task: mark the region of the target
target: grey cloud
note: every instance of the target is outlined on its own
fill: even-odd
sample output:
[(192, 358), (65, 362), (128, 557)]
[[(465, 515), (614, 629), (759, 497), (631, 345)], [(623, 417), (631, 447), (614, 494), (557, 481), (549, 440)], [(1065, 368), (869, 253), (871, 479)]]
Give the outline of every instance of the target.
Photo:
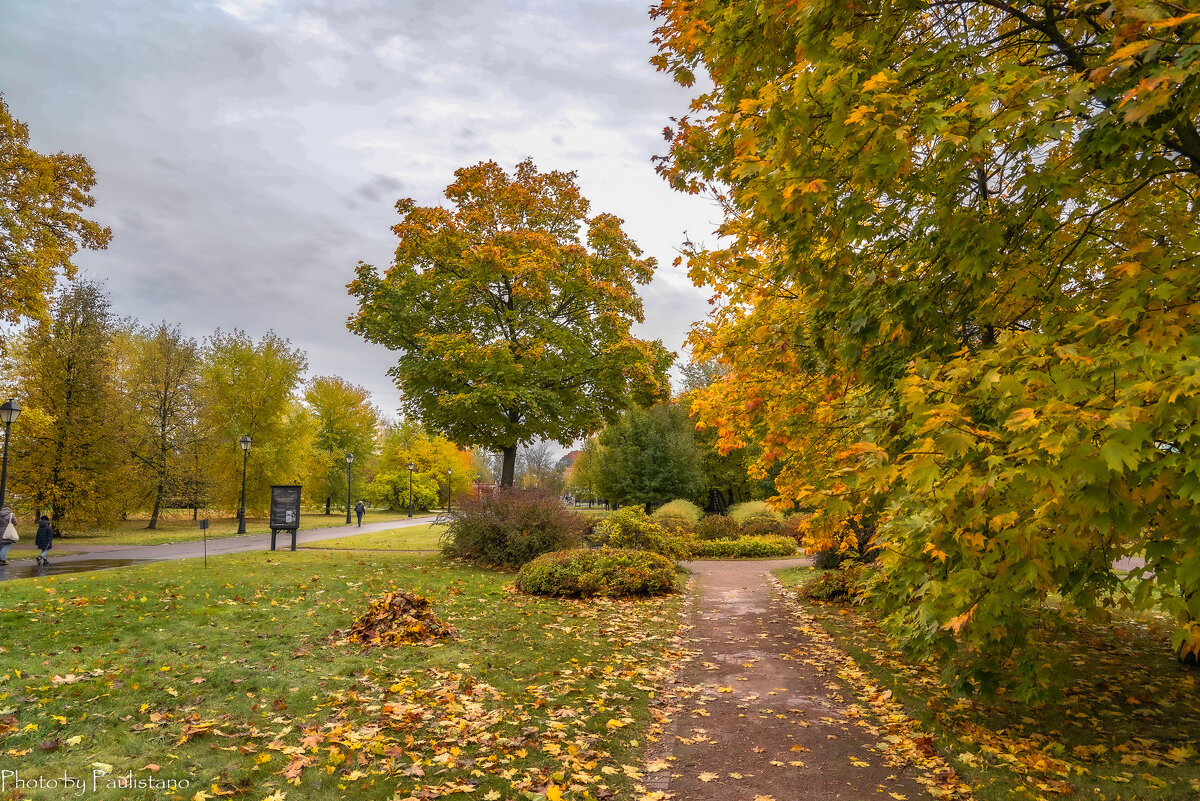
[[(222, 11), (217, 2), (110, 0), (0, 0), (0, 89), (15, 116), (29, 124), (35, 148), (84, 153), (98, 173), (94, 216), (115, 229), (111, 248), (76, 259), (91, 275), (106, 276), (117, 314), (181, 323), (192, 337), (239, 326), (256, 336), (271, 328), (309, 351), (310, 374), (341, 374), (371, 390), (382, 410), (392, 411), (398, 398), (385, 372), (397, 357), (346, 332), (345, 319), (356, 310), (345, 289), (357, 260), (386, 265), (392, 254), (393, 201), (402, 195), (437, 204), (456, 167), (491, 157), (510, 165), (529, 154), (544, 169), (576, 169), (595, 210), (615, 212), (646, 251), (668, 265), (685, 228), (702, 237), (711, 231), (713, 213), (670, 191), (653, 174), (648, 157), (665, 149), (659, 134), (668, 117), (686, 110), (686, 95), (649, 66), (651, 25), (643, 4), (612, 1), (530, 2), (332, 0), (280, 1), (242, 18)], [(678, 348), (687, 325), (705, 311), (702, 294), (673, 278), (645, 287), (646, 333)]]

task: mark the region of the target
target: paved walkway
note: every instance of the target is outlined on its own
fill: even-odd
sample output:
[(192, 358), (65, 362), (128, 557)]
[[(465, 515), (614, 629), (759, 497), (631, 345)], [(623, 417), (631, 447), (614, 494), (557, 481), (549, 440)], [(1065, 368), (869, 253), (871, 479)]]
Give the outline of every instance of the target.
[(805, 635), (791, 618), (788, 603), (769, 585), (768, 572), (805, 563), (801, 559), (746, 562), (696, 562), (686, 565), (694, 572), (697, 586), (689, 615), (691, 648), (696, 653), (679, 676), (670, 766), (650, 779), (649, 787), (665, 790), (681, 801), (817, 801), (906, 798), (913, 800), (929, 797), (924, 788), (902, 769), (889, 766), (878, 746), (879, 737), (843, 699), (832, 667), (823, 670)]
[[(149, 562), (203, 557), (205, 553), (205, 543), (200, 539), (179, 543), (145, 546), (87, 544), (67, 538), (55, 540), (56, 549), (73, 553), (56, 557), (51, 550), (52, 564), (48, 567), (39, 567), (30, 559), (11, 560), (7, 566), (0, 566), (0, 580), (79, 572)], [(354, 535), (427, 524), (436, 519), (431, 516), (363, 524), (360, 528), (353, 524), (328, 528), (300, 530), (297, 537), (298, 545)], [(207, 554), (212, 557), (223, 554), (270, 549), (271, 534), (264, 533), (207, 540)], [(276, 548), (282, 550), (290, 549), (291, 535), (281, 531), (276, 537)]]

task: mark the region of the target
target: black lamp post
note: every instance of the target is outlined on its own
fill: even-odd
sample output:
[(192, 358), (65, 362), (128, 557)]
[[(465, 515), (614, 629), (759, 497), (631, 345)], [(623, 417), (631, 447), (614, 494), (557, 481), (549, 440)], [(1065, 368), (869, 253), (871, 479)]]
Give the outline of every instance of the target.
[(14, 399), (10, 399), (4, 403), (0, 405), (0, 419), (4, 424), (5, 428), (2, 467), (0, 467), (0, 506), (4, 504), (7, 473), (7, 452), (10, 426), (18, 417), (22, 408)]
[(346, 519), (347, 524), (351, 524), (351, 469), (354, 458), (354, 454), (348, 451), (346, 455), (347, 471), (347, 496)]
[(411, 461), (406, 465), (409, 473), (408, 492), (409, 497), (408, 506), (408, 517), (413, 517), (412, 477), (415, 466)]
[(451, 510), (452, 482), (452, 468), (448, 468), (447, 472), (448, 474), (447, 499), (447, 505), (446, 510), (448, 514)]
[(238, 511), (239, 523), (238, 534), (246, 534), (245, 509), (246, 475), (246, 470), (248, 455), (252, 441), (250, 435), (244, 435), (239, 441), (240, 446), (243, 451), (243, 471), (241, 497)]

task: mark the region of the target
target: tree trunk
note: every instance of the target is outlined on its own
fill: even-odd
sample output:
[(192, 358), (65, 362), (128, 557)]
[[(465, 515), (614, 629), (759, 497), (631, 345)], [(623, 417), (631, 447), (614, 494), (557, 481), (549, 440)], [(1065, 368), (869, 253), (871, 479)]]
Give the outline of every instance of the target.
[(327, 495), (325, 514), (327, 515), (331, 515), (331, 497)]
[(505, 447), (502, 452), (503, 458), (501, 479), (500, 484), (502, 488), (511, 488), (514, 483), (516, 458), (517, 454), (517, 446), (515, 445)]
[(149, 530), (156, 530), (162, 504), (162, 499), (166, 489), (160, 484), (156, 489), (155, 493), (153, 506), (149, 522), (146, 528)]

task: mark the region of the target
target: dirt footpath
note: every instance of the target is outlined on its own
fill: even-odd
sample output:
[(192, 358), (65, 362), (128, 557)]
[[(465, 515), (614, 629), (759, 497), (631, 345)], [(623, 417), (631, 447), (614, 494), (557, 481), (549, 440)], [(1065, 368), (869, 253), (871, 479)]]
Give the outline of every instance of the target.
[(924, 799), (930, 797), (902, 765), (890, 766), (871, 727), (849, 705), (832, 669), (824, 669), (804, 633), (792, 622), (786, 602), (769, 583), (769, 571), (802, 563), (798, 560), (743, 562), (697, 562), (687, 565), (695, 574), (695, 594), (689, 614), (689, 646), (695, 655), (678, 676), (670, 758), (654, 766), (660, 770), (647, 785), (682, 801), (786, 801), (838, 799)]

